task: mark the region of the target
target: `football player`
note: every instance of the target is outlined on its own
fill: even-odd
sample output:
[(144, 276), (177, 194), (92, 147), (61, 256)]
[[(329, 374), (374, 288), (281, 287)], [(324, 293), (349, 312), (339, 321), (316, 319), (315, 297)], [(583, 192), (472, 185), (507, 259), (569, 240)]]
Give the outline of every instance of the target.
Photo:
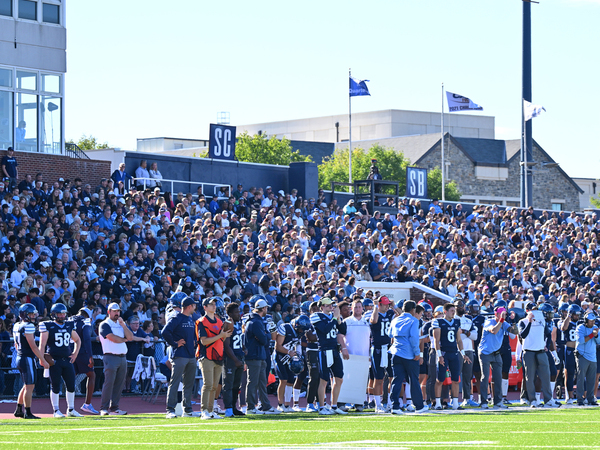
[[(76, 360), (80, 347), (80, 337), (74, 329), (75, 325), (73, 321), (67, 321), (67, 307), (61, 303), (57, 303), (52, 306), (50, 314), (53, 321), (42, 322), (39, 327), (40, 335), (39, 350), (48, 353), (54, 360), (54, 364), (49, 368), (51, 385), (50, 397), (54, 412), (54, 418), (65, 418), (64, 414), (60, 411), (59, 396), (62, 378), (66, 387), (67, 417), (83, 417), (74, 409), (75, 391), (75, 369), (73, 364)], [(75, 344), (72, 352), (70, 344), (72, 340)]]
[[(318, 396), (318, 390), (320, 382), (319, 347), (318, 345), (316, 332), (311, 322), (311, 330), (307, 331), (305, 335), (307, 339), (306, 348), (306, 361), (309, 379), (306, 395), (307, 403), (306, 412), (318, 412), (319, 409), (314, 404)], [(320, 311), (318, 302), (312, 302), (310, 306), (309, 318), (310, 320), (311, 315)]]
[(31, 413), (32, 396), (36, 381), (36, 375), (35, 356), (39, 359), (40, 364), (47, 370), (50, 364), (45, 360), (43, 352), (35, 345), (34, 337), (36, 330), (37, 311), (34, 305), (29, 303), (25, 303), (19, 309), (20, 322), (16, 323), (13, 328), (13, 333), (14, 345), (17, 352), (16, 366), (20, 373), (23, 384), (18, 396), (17, 407), (13, 416), (28, 419), (40, 419)]
[(577, 325), (579, 321), (582, 310), (580, 306), (576, 304), (568, 305), (566, 316), (558, 322), (558, 327), (560, 331), (561, 340), (564, 344), (564, 374), (566, 394), (567, 399), (566, 404), (573, 404), (574, 394), (573, 390), (574, 382), (574, 377), (577, 371), (575, 351), (578, 339), (577, 334)]
[(274, 357), (275, 370), (279, 378), (279, 385), (277, 394), (278, 398), (278, 409), (282, 412), (293, 412), (292, 408), (289, 404), (292, 398), (293, 386), (297, 374), (292, 371), (290, 367), (290, 362), (301, 354), (301, 337), (311, 326), (310, 320), (305, 316), (302, 315), (294, 319), (289, 323), (281, 324), (277, 329)]
[(80, 350), (74, 364), (76, 374), (85, 374), (87, 378), (86, 387), (86, 396), (84, 404), (79, 408), (84, 412), (95, 415), (100, 415), (99, 411), (95, 410), (91, 403), (95, 384), (95, 376), (92, 346), (92, 339), (93, 330), (91, 322), (86, 309), (82, 308), (77, 315), (71, 318), (74, 324), (74, 328), (81, 340)]
[(557, 368), (558, 370), (558, 374), (556, 382), (558, 387), (557, 396), (561, 400), (563, 397), (563, 390), (565, 400), (569, 401), (569, 395), (566, 389), (565, 368), (565, 353), (566, 343), (565, 339), (566, 337), (564, 333), (561, 329), (562, 324), (568, 315), (568, 307), (571, 306), (567, 303), (561, 303), (558, 308), (557, 312), (559, 316), (553, 319), (554, 324), (557, 330), (556, 339), (555, 341), (556, 349), (560, 362)]
[[(433, 310), (432, 306), (427, 301), (423, 300), (418, 303), (425, 309), (419, 322), (420, 336), (420, 346), (423, 352), (423, 362), (420, 366), (419, 380), (424, 401), (427, 401), (427, 389), (426, 389), (428, 377), (428, 365), (431, 342), (427, 332), (423, 333), (424, 326), (432, 320)], [(428, 328), (430, 328), (430, 324)]]
[[(502, 391), (503, 403), (509, 405), (510, 403), (507, 399), (509, 384), (509, 374), (512, 363), (512, 350), (510, 344), (510, 338), (516, 336), (508, 331), (505, 331), (500, 352), (503, 364), (502, 365), (502, 385), (501, 387)], [(495, 311), (498, 308), (504, 308), (508, 311), (508, 305), (506, 301), (501, 299), (496, 301), (493, 306)], [(506, 319), (510, 324), (510, 316)]]
[(476, 399), (474, 394), (472, 394), (470, 400), (478, 406), (482, 401), (487, 400), (487, 391), (482, 397), (480, 388), (481, 376), (481, 370), (479, 354), (479, 346), (483, 333), (483, 326), (487, 318), (480, 313), (480, 305), (478, 301), (474, 299), (466, 302), (467, 317), (471, 319), (473, 324), (477, 331), (477, 337), (473, 344), (474, 348), (473, 375), (475, 378), (475, 384), (477, 391), (479, 394), (479, 399)]
[[(557, 366), (559, 365), (560, 361), (556, 350), (555, 343), (557, 333), (557, 329), (554, 322), (554, 309), (552, 305), (548, 303), (544, 303), (538, 309), (543, 312), (546, 320), (546, 326), (548, 330), (546, 341), (546, 353), (548, 358), (550, 373), (550, 382), (552, 395), (554, 396), (555, 392), (556, 380), (558, 371), (557, 370)], [(559, 405), (561, 404), (552, 398), (552, 403)]]
[(227, 337), (224, 342), (225, 354), (225, 359), (223, 367), (223, 388), (222, 390), (225, 409), (225, 417), (244, 416), (243, 412), (237, 409), (237, 401), (244, 372), (245, 349), (243, 341), (243, 336), (239, 306), (237, 303), (232, 302), (227, 307), (227, 314), (231, 322), (233, 327), (231, 336)]
[(463, 349), (462, 340), (462, 332), (459, 319), (455, 318), (456, 310), (455, 305), (451, 303), (446, 303), (443, 308), (444, 310), (444, 317), (433, 320), (432, 325), (434, 340), (434, 346), (437, 358), (437, 380), (435, 386), (435, 393), (436, 401), (435, 410), (442, 410), (441, 399), (441, 394), (443, 382), (446, 378), (447, 371), (449, 371), (452, 383), (451, 389), (452, 397), (452, 409), (457, 410), (463, 408), (458, 405), (460, 369), (459, 350), (465, 362), (469, 363), (471, 362)]
[[(319, 300), (320, 312), (313, 313), (310, 318), (312, 324), (316, 332), (319, 351), (320, 381), (318, 392), (318, 396), (320, 405), (319, 414), (325, 415), (340, 414), (347, 414), (347, 412), (337, 407), (338, 396), (343, 382), (343, 364), (342, 359), (338, 350), (338, 327), (341, 323), (340, 311), (338, 306), (328, 297), (324, 297)], [(331, 396), (331, 409), (327, 407), (325, 401), (326, 387), (332, 375), (333, 377)]]
[[(374, 309), (366, 313), (364, 317), (370, 323), (372, 340), (371, 355), (371, 363), (369, 385), (370, 400), (375, 401), (375, 413), (383, 413), (387, 412), (382, 405), (383, 383), (386, 373), (390, 381), (393, 377), (388, 350), (391, 340), (388, 334), (391, 323), (396, 314), (390, 307), (391, 302), (388, 297), (383, 296), (380, 298), (374, 298)], [(390, 388), (388, 391), (388, 397), (387, 401), (388, 409), (391, 410), (391, 404), (389, 397)]]
[(478, 339), (477, 331), (478, 331), (473, 322), (466, 314), (465, 304), (462, 299), (456, 299), (454, 303), (456, 307), (456, 314), (461, 323), (463, 348), (466, 354), (473, 363), (464, 363), (462, 366), (462, 373), (461, 377), (462, 383), (463, 406), (479, 407), (472, 399), (472, 384), (474, 361), (474, 342)]

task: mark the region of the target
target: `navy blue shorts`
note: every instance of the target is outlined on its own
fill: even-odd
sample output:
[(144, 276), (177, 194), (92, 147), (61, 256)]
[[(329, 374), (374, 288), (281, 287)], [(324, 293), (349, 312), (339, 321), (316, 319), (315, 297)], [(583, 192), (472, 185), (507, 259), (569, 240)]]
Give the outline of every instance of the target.
[(332, 375), (336, 378), (343, 378), (344, 375), (342, 358), (337, 350), (331, 350), (333, 353), (333, 364), (328, 367), (327, 364), (327, 351), (319, 351), (319, 366), (320, 378), (323, 380), (329, 381)]
[(275, 371), (280, 381), (284, 381), (290, 384), (294, 383), (296, 375), (291, 371), (287, 363), (282, 362), (282, 357), (285, 357), (286, 355), (277, 354), (275, 358)]
[(574, 348), (566, 347), (564, 349), (564, 366), (568, 373), (572, 374), (572, 375), (576, 373), (577, 369), (576, 365), (575, 350)]
[(428, 374), (428, 366), (427, 362), (429, 361), (429, 352), (424, 352), (424, 355), (423, 362), (419, 367), (419, 374), (429, 375)]
[(49, 368), (52, 393), (53, 391), (55, 394), (60, 393), (61, 379), (64, 381), (67, 392), (75, 392), (75, 370), (74, 365), (70, 362), (69, 358), (59, 358), (55, 360), (55, 364)]
[(386, 373), (390, 379), (393, 377), (393, 373), (391, 361), (392, 355), (388, 353), (388, 363), (386, 367), (381, 367), (382, 349), (374, 347), (371, 350), (371, 365), (370, 369), (369, 374), (370, 379), (383, 380)]
[(565, 368), (565, 346), (563, 345), (557, 345), (556, 348), (557, 354), (559, 358), (560, 362), (558, 366), (557, 365), (557, 370), (561, 371), (561, 370)]
[(28, 385), (32, 385), (36, 384), (37, 379), (36, 372), (36, 364), (33, 357), (17, 357), (16, 367), (18, 368), (23, 384)]
[(90, 356), (86, 355), (83, 355), (79, 354), (74, 364), (76, 374), (86, 374), (94, 370), (93, 365), (93, 358), (92, 361), (92, 367), (89, 367)]
[(473, 365), (473, 373), (481, 374), (481, 368), (479, 356), (479, 352), (477, 347), (475, 347), (474, 352), (474, 361), (472, 361)]
[(437, 380), (441, 382), (445, 381), (446, 375), (447, 370), (449, 370), (451, 379), (454, 382), (459, 382), (460, 373), (460, 367), (459, 352), (443, 352), (444, 363), (443, 365), (439, 364), (439, 359), (437, 365)]
[(553, 357), (550, 351), (546, 351), (546, 356), (547, 354), (548, 359), (550, 374), (552, 376), (556, 376), (557, 374), (557, 368)]
[(509, 373), (512, 363), (512, 352), (510, 347), (506, 348), (501, 348), (502, 368), (502, 373)]

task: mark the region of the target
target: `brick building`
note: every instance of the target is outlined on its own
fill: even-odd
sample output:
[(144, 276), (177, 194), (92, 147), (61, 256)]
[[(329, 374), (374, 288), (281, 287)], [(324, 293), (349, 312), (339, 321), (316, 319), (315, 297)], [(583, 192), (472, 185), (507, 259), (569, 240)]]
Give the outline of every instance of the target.
[[(455, 181), (462, 195), (462, 201), (510, 206), (520, 206), (520, 140), (503, 140), (457, 137), (445, 132), (445, 149), (446, 181)], [(534, 141), (532, 174), (533, 172), (533, 207), (543, 209), (566, 210), (580, 211), (579, 195), (583, 192), (571, 177), (562, 170), (539, 144)], [(430, 169), (441, 167), (441, 141), (439, 133), (403, 137), (367, 140), (353, 143), (353, 147), (368, 148), (377, 143), (386, 147), (402, 151), (414, 166)], [(338, 143), (335, 148), (346, 148), (348, 143)]]

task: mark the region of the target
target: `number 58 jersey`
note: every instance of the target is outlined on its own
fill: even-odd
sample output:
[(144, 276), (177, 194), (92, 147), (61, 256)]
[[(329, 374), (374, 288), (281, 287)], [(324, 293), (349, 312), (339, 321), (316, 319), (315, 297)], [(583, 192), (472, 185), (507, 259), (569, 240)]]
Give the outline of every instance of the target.
[(448, 321), (444, 318), (441, 318), (432, 320), (432, 330), (438, 328), (441, 330), (440, 337), (441, 351), (448, 352), (457, 352), (458, 348), (456, 339), (460, 326), (460, 319), (455, 318), (451, 321)]
[(50, 354), (54, 358), (65, 358), (71, 356), (72, 353), (70, 344), (72, 332), (74, 328), (74, 322), (70, 321), (66, 321), (61, 325), (58, 324), (52, 321), (48, 321), (40, 323), (39, 328), (40, 333), (48, 332), (48, 337), (45, 352)]

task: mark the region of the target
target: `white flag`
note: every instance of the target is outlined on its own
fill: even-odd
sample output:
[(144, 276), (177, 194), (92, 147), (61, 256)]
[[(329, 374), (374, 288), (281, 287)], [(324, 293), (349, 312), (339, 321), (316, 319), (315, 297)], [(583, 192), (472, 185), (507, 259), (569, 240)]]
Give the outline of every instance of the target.
[(524, 119), (526, 121), (528, 121), (532, 119), (541, 115), (542, 111), (546, 111), (544, 107), (540, 105), (535, 105), (523, 99)]
[(479, 106), (468, 98), (446, 91), (449, 110), (451, 112), (461, 111), (468, 110), (478, 110), (483, 111), (483, 107)]

